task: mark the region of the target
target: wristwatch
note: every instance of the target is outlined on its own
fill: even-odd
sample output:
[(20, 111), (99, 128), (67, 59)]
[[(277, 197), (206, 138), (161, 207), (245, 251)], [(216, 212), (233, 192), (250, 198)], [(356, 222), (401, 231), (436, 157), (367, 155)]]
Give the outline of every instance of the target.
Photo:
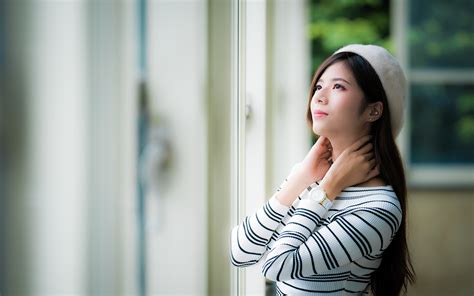
[(323, 188), (322, 188), (318, 186), (311, 190), (311, 191), (309, 195), (309, 198), (317, 202), (321, 205), (328, 210), (332, 206), (332, 202), (328, 197), (326, 193)]

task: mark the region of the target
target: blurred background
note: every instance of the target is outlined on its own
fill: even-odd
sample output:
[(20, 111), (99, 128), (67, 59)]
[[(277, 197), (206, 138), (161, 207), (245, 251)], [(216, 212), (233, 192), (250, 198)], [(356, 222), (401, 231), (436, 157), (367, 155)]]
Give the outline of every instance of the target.
[(258, 265), (241, 271), (231, 267), (228, 255), (230, 230), (246, 215), (252, 213), (271, 196), (294, 164), (302, 159), (314, 140), (304, 120), (311, 76), (321, 61), (347, 43), (374, 43), (388, 48), (401, 62), (408, 80), (406, 123), (397, 141), (405, 162), (409, 192), (408, 241), (418, 280), (407, 295), (474, 295), (474, 1), (465, 0), (397, 1), (367, 0), (122, 0), (1, 0), (0, 11), (0, 295), (271, 295), (272, 284), (265, 282)]

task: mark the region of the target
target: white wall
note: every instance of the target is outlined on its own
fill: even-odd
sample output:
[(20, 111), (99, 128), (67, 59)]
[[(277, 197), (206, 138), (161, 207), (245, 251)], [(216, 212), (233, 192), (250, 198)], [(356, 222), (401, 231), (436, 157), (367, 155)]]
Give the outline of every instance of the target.
[(148, 9), (148, 34), (149, 46), (148, 50), (150, 94), (154, 115), (165, 125), (169, 132), (173, 157), (167, 183), (162, 186), (159, 202), (151, 203), (160, 208), (153, 211), (160, 217), (149, 217), (150, 220), (159, 219), (160, 227), (151, 229), (148, 233), (149, 240), (148, 253), (148, 293), (153, 294), (182, 294), (205, 295), (207, 287), (207, 196), (206, 189), (207, 155), (206, 114), (207, 44), (206, 1), (150, 1)]

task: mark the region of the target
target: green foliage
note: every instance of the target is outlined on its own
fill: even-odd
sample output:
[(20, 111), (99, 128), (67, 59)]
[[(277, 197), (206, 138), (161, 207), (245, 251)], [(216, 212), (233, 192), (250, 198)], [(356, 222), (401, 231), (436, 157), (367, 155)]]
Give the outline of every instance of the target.
[(474, 35), (473, 31), (474, 27), (473, 15), (474, 11), (474, 1), (470, 0), (419, 0), (410, 2), (410, 14), (409, 16), (410, 30), (408, 42), (410, 49), (410, 66), (413, 68), (470, 68), (474, 67), (474, 60), (471, 55), (474, 51)]
[(427, 84), (419, 84), (412, 84), (410, 90), (411, 102), (410, 135), (410, 161), (417, 164), (438, 163), (444, 163), (459, 164), (474, 161), (474, 154), (472, 154), (474, 146), (474, 88), (470, 86), (460, 85), (431, 83)]
[(466, 93), (459, 97), (457, 106), (460, 117), (457, 124), (457, 132), (460, 140), (466, 143), (470, 143), (474, 142), (474, 93)]
[(308, 29), (308, 35), (311, 41), (312, 53), (312, 61), (311, 74), (315, 71), (321, 62), (339, 48), (350, 43), (377, 44), (385, 47), (390, 50), (392, 47), (389, 38), (389, 1), (377, 0), (312, 0), (310, 10), (310, 23)]

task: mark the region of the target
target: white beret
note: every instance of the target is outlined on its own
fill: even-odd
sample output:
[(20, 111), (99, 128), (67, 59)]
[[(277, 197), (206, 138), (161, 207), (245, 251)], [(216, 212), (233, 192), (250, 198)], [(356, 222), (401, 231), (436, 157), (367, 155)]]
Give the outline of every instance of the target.
[(389, 106), (391, 118), (392, 132), (395, 139), (397, 137), (403, 125), (404, 121), (405, 96), (406, 90), (406, 79), (402, 69), (399, 63), (385, 48), (374, 45), (351, 44), (341, 48), (334, 53), (335, 54), (342, 52), (350, 52), (355, 53), (363, 57), (373, 68), (376, 72), (381, 82), (386, 94)]

